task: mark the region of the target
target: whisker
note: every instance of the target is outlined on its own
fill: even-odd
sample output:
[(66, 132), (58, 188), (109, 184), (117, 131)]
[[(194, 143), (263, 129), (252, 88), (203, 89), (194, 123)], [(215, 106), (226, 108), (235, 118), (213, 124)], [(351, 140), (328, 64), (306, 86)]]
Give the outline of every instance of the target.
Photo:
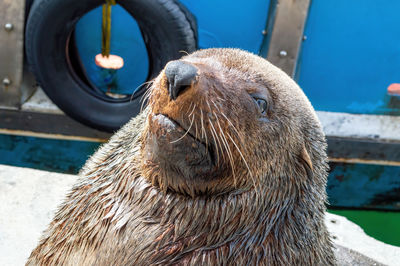
[(241, 135), (233, 124), (227, 116), (222, 112), (220, 114), (224, 117), (231, 126), (240, 140), (241, 140)]
[(228, 154), (229, 161), (231, 166), (234, 183), (235, 188), (237, 185), (237, 180), (234, 168), (233, 158), (232, 153), (230, 149), (229, 145), (226, 140), (224, 136), (222, 131), (220, 136), (223, 144)]
[[(213, 138), (215, 144), (217, 156), (217, 165), (219, 162), (219, 150), (217, 144), (217, 142), (215, 134), (216, 134), (215, 130), (211, 130), (211, 134)], [(211, 121), (208, 122), (211, 124)]]
[(211, 101), (218, 111), (221, 112), (219, 108), (215, 103), (215, 102), (211, 100)]
[(153, 83), (153, 80), (151, 80), (146, 82), (145, 82), (136, 87), (133, 93), (131, 94), (130, 101), (132, 101), (132, 99), (138, 88), (143, 87), (141, 86), (147, 85), (146, 89), (148, 89), (149, 85)]
[(206, 145), (208, 148), (208, 143), (207, 136), (204, 125), (203, 120), (203, 114), (202, 109), (200, 109), (201, 117), (201, 138), (203, 138), (204, 137), (206, 141)]
[(215, 113), (213, 113), (216, 118), (217, 124), (219, 128), (221, 140), (225, 147), (228, 153), (228, 157), (231, 165), (233, 177), (234, 178), (234, 182), (235, 188), (237, 183), (235, 172), (234, 170), (233, 157), (232, 152), (227, 141), (221, 126), (219, 122), (218, 115), (217, 117)]
[[(207, 104), (209, 108), (211, 114), (213, 112), (210, 105), (208, 101), (206, 101)], [(212, 100), (211, 99), (211, 101), (212, 101)]]
[(220, 100), (221, 101), (226, 101), (226, 100), (222, 98), (217, 95), (216, 94), (216, 98)]
[(214, 103), (216, 102), (211, 101), (216, 108), (219, 112), (219, 114), (221, 114), (226, 120), (230, 125), (235, 132), (236, 136), (237, 136), (241, 143), (242, 144), (243, 144), (242, 137), (242, 136), (238, 131), (234, 124), (231, 121), (224, 113), (225, 112), (220, 111), (218, 106)]
[[(145, 104), (150, 97), (151, 96), (152, 88), (147, 87), (147, 88), (146, 92), (142, 95), (141, 100), (142, 101), (140, 111), (142, 111)], [(150, 86), (150, 85), (151, 84), (147, 85)]]
[[(196, 107), (196, 104), (194, 105), (192, 110), (188, 116), (191, 116), (193, 113)], [(190, 107), (189, 106), (189, 108), (190, 108)]]
[(191, 106), (192, 108), (193, 102), (191, 102), (189, 108), (187, 108), (186, 115), (188, 112), (189, 109), (190, 111)]
[[(222, 155), (223, 150), (221, 144), (219, 143), (217, 147), (217, 143), (218, 141), (220, 142), (218, 135), (214, 127), (213, 126), (212, 121), (209, 119), (208, 118), (210, 125), (211, 125), (213, 130), (211, 130), (212, 136), (216, 145), (216, 148), (218, 161), (219, 163), (219, 155), (218, 146), (220, 147)], [(208, 106), (210, 114), (211, 113), (213, 113), (213, 111), (208, 101), (206, 101), (206, 102)], [(214, 103), (211, 99), (210, 101)], [(224, 156), (223, 158), (225, 159)]]
[(191, 123), (189, 127), (186, 131), (185, 134), (176, 140), (169, 142), (172, 143), (170, 144), (175, 143), (179, 141), (185, 137), (189, 132), (193, 124), (194, 118), (194, 116), (192, 116), (192, 118)]
[(147, 107), (147, 102), (148, 98), (146, 99), (144, 99), (141, 104), (140, 111), (141, 113), (145, 107), (146, 105)]
[[(254, 176), (242, 152), (237, 144), (227, 131), (226, 134), (229, 138), (235, 147), (244, 163), (248, 171), (254, 187), (257, 187), (257, 184), (254, 178)], [(232, 127), (237, 135), (238, 135), (239, 140), (242, 142), (241, 140), (241, 136), (236, 128), (226, 115), (222, 112), (220, 114), (225, 118)], [(219, 120), (217, 120), (219, 128), (220, 128), (221, 131), (221, 127), (218, 121)]]
[(253, 183), (254, 187), (257, 187), (254, 177), (251, 170), (250, 169), (250, 168), (245, 158), (240, 150), (240, 149), (236, 143), (233, 139), (229, 134), (230, 133), (225, 134), (228, 136), (236, 148), (240, 155), (242, 159), (245, 164), (245, 165), (248, 170)]
[(195, 123), (195, 138), (198, 139), (198, 133), (197, 120)]
[(216, 143), (216, 147), (218, 151), (218, 146), (221, 151), (222, 157), (224, 159), (225, 159), (225, 155), (224, 155), (220, 139), (219, 140), (218, 135), (213, 125), (213, 124), (210, 119), (208, 119), (210, 124), (211, 129), (212, 133), (213, 131), (217, 140)]

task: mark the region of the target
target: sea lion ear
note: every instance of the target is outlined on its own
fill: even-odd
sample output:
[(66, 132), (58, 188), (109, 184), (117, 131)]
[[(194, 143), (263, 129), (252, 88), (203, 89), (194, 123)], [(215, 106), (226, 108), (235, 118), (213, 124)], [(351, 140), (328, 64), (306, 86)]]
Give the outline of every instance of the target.
[(308, 176), (311, 177), (312, 177), (313, 173), (313, 167), (311, 159), (308, 152), (307, 151), (304, 145), (303, 146), (301, 150), (300, 155), (300, 157), (299, 155), (300, 160), (304, 167), (306, 171)]

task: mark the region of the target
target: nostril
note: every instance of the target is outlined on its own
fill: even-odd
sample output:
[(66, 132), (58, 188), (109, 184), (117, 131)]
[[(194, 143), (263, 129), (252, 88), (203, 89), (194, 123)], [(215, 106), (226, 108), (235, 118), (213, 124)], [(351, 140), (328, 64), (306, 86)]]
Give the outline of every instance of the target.
[(180, 93), (184, 91), (188, 87), (195, 81), (197, 74), (197, 68), (191, 64), (180, 61), (172, 61), (167, 64), (165, 70), (165, 74), (167, 78), (168, 82), (168, 91), (171, 99), (176, 100)]

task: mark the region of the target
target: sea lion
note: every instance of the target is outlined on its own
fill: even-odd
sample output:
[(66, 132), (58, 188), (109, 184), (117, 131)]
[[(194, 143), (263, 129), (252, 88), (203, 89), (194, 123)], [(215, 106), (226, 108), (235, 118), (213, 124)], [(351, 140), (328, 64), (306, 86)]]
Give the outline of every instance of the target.
[(261, 57), (236, 49), (209, 49), (199, 51), (167, 64), (148, 90), (148, 105), (140, 115), (130, 121), (91, 157), (80, 172), (81, 180), (74, 188), (60, 208), (40, 242), (29, 258), (27, 265), (155, 265), (160, 264), (195, 265), (331, 265), (335, 263), (332, 244), (324, 222), (327, 169), (326, 143), (321, 126), (310, 103), (298, 85), (282, 71)]

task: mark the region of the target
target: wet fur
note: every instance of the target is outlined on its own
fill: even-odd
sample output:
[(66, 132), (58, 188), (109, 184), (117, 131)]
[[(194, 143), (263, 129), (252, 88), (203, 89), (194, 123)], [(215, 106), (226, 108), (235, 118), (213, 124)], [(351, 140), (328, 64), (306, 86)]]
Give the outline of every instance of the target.
[[(80, 173), (81, 179), (68, 196), (28, 260), (27, 265), (148, 265), (153, 264), (210, 265), (331, 265), (335, 263), (330, 237), (324, 224), (324, 217), (326, 196), (325, 189), (327, 170), (326, 144), (320, 124), (309, 102), (299, 87), (284, 73), (263, 59), (239, 50), (229, 49), (211, 49), (197, 52), (182, 59), (198, 65), (203, 71), (193, 89), (185, 92), (174, 102), (170, 101), (163, 90), (166, 81), (162, 73), (153, 83), (149, 95), (149, 106), (118, 132), (90, 158)], [(157, 113), (164, 113), (180, 122), (187, 129), (197, 127), (194, 134), (209, 145), (213, 145), (218, 163), (214, 169), (218, 176), (187, 180), (180, 177), (165, 165), (144, 159), (149, 128), (149, 117)], [(248, 93), (252, 86), (262, 86), (268, 89), (270, 109), (265, 123), (259, 123), (255, 107)], [(206, 113), (211, 115), (206, 121)]]

